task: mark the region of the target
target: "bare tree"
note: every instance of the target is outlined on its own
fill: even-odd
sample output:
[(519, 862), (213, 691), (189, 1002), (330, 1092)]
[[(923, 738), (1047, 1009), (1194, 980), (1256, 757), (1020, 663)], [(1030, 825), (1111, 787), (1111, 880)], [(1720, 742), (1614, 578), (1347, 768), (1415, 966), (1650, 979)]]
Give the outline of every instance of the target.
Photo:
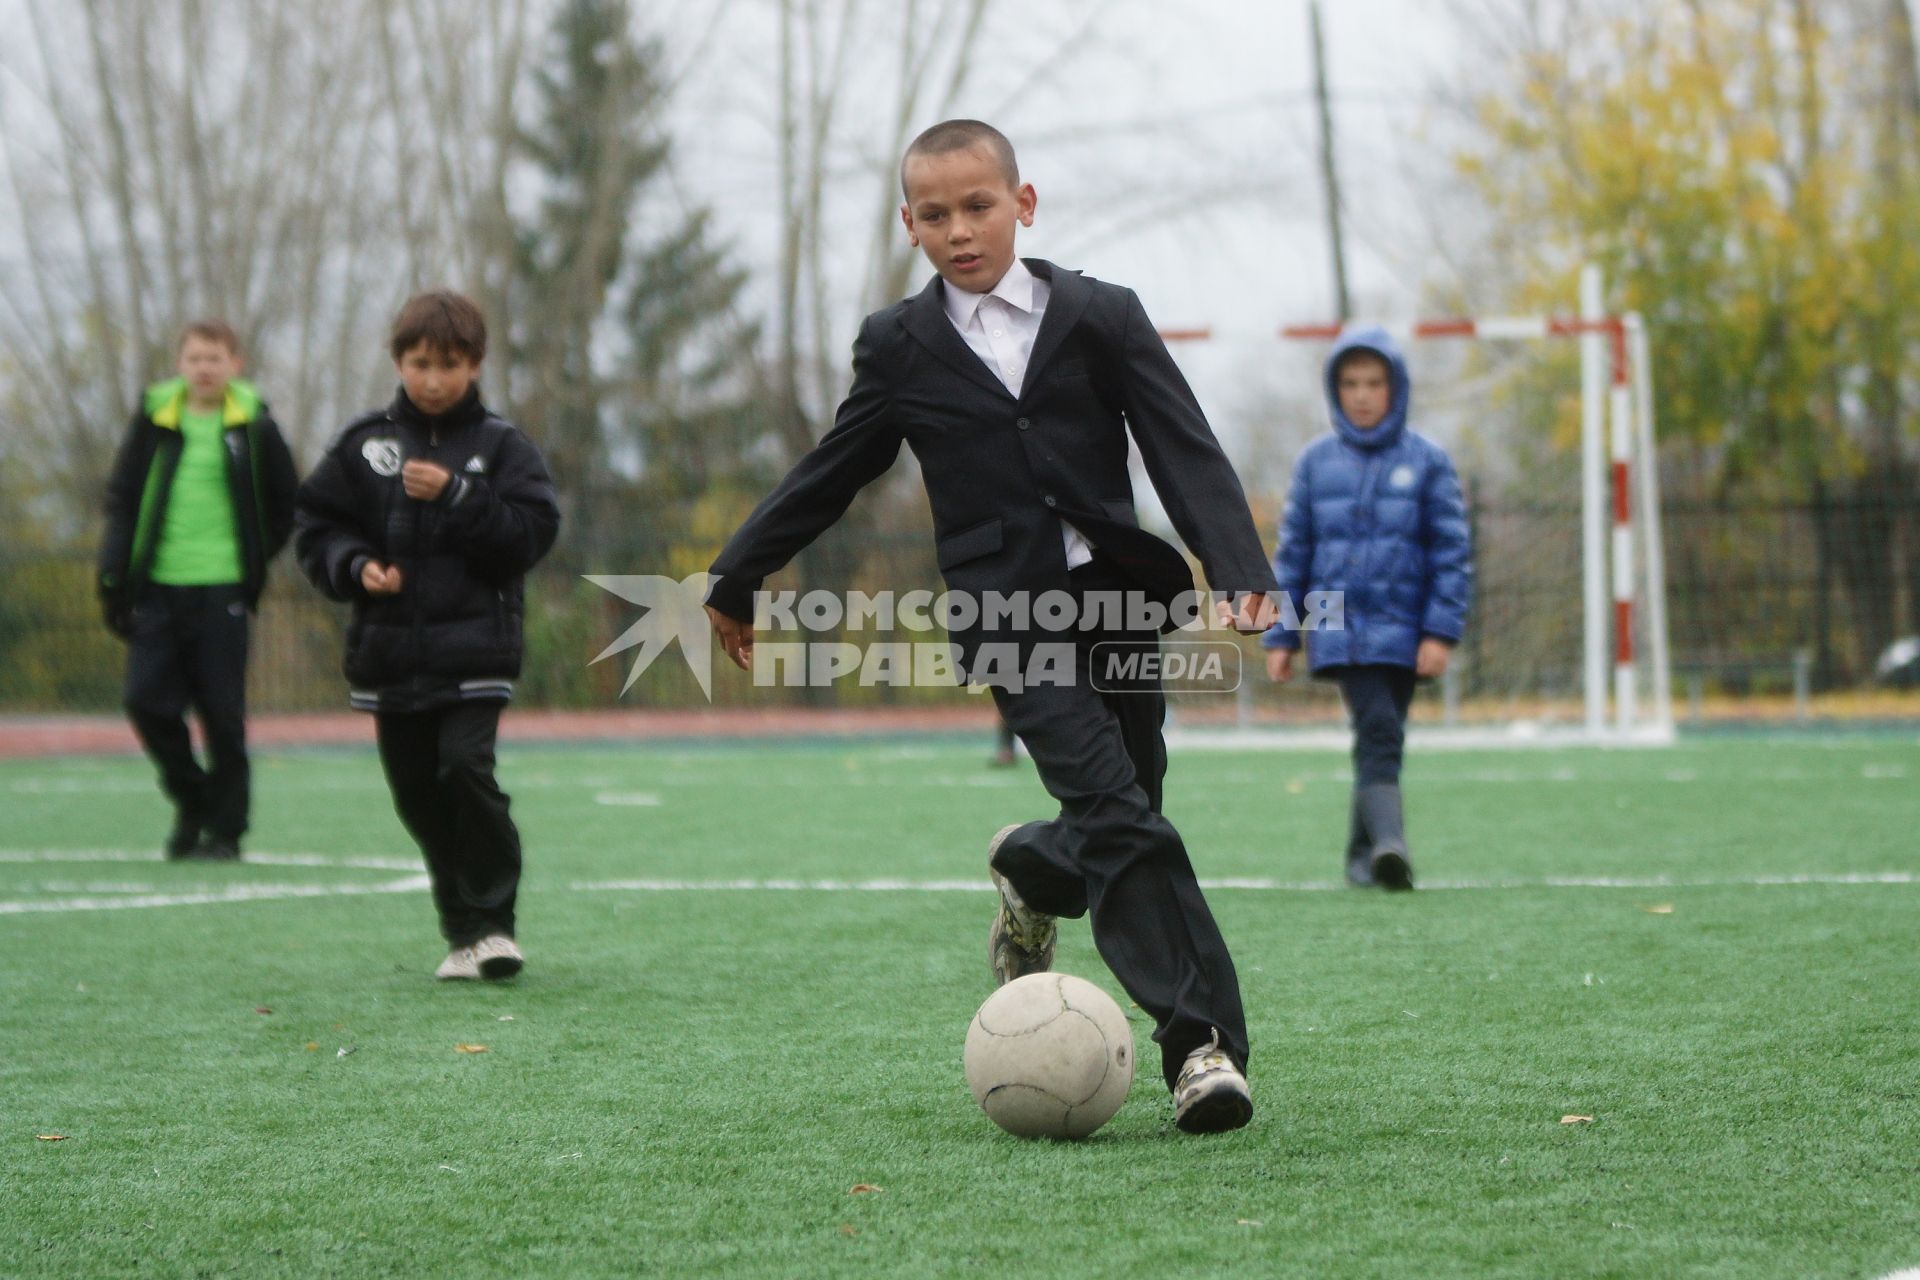
[[(168, 367), (175, 328), (193, 314), (222, 314), (242, 332), (260, 380), (298, 444), (309, 451), (384, 382), (377, 334), (407, 286), (432, 277), (499, 300), (512, 250), (505, 209), (516, 83), (535, 0), (344, 0), (317, 26), (310, 6), (291, 0), (160, 0), (129, 6), (99, 0), (18, 0), (20, 38), (0, 45), (0, 187), (11, 204), (23, 253), (0, 261), (0, 372), (21, 412), (8, 444), (30, 449), (76, 522), (90, 511), (126, 412), (141, 385)], [(438, 33), (456, 29), (473, 38), (447, 42)]]

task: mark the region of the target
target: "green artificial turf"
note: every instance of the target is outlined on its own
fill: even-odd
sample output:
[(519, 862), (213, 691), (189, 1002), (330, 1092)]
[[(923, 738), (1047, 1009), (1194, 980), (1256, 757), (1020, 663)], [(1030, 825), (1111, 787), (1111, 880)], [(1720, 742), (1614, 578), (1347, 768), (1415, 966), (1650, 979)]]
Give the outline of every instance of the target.
[[(1262, 881), (1209, 893), (1240, 966), (1254, 1046), (1255, 1124), (1202, 1140), (1177, 1133), (1138, 1009), (1142, 1070), (1119, 1116), (1086, 1142), (1018, 1141), (995, 1130), (972, 1103), (959, 1064), (967, 1020), (987, 991), (983, 847), (995, 828), (1047, 812), (1031, 769), (989, 770), (984, 741), (506, 750), (500, 766), (528, 847), (520, 924), (530, 968), (506, 986), (435, 985), (441, 950), (415, 863), (370, 753), (278, 753), (256, 760), (256, 860), (230, 867), (159, 862), (168, 814), (138, 758), (0, 763), (0, 1273), (25, 1275), (1394, 1276), (1869, 1277), (1920, 1264), (1919, 742), (1906, 736), (1688, 741), (1671, 750), (1413, 753), (1406, 802), (1421, 892), (1395, 897), (1337, 889), (1349, 776), (1337, 754), (1175, 751), (1167, 804), (1204, 878)], [(1115, 992), (1082, 923), (1068, 923), (1057, 964)], [(162, 905), (243, 887), (315, 896)]]

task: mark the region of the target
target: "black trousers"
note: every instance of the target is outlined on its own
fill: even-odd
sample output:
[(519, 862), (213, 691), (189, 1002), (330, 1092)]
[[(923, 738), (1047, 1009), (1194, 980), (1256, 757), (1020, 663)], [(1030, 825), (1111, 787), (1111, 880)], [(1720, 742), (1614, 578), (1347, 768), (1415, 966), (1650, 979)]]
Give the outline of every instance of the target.
[(513, 934), (522, 856), (518, 832), (509, 814), (510, 800), (494, 780), (496, 734), (503, 703), (496, 700), (475, 700), (417, 713), (377, 713), (377, 746), (399, 816), (424, 853), (442, 933), (452, 947), (467, 946), (493, 933)]
[[(187, 586), (150, 585), (143, 591), (134, 608), (122, 700), (134, 730), (159, 771), (161, 786), (183, 816), (196, 821), (215, 837), (237, 841), (249, 824), (250, 771), (245, 742), (245, 691), (250, 617), (241, 585)], [(186, 719), (189, 707), (200, 717), (209, 758), (204, 768), (195, 755)]]
[(1416, 683), (1416, 673), (1410, 668), (1388, 665), (1360, 665), (1337, 668), (1336, 673), (1354, 734), (1352, 753), (1355, 788), (1376, 784), (1398, 784), (1403, 761), (1405, 726)]
[[(1060, 805), (1058, 817), (1025, 824), (1000, 845), (994, 864), (1032, 908), (1061, 917), (1090, 915), (1092, 935), (1101, 956), (1129, 995), (1155, 1019), (1165, 1078), (1171, 1086), (1188, 1053), (1219, 1031), (1222, 1046), (1244, 1067), (1248, 1054), (1246, 1025), (1234, 964), (1198, 884), (1180, 835), (1160, 811), (1167, 758), (1162, 733), (1166, 702), (1157, 679), (1137, 681), (1113, 692), (1094, 688), (1093, 664), (1109, 651), (1094, 646), (1119, 643), (1157, 651), (1155, 633), (1076, 633), (1074, 683), (992, 691), (1002, 715), (1027, 748), (1045, 788)], [(1098, 559), (1071, 574), (1076, 592), (1129, 590), (1128, 582)]]

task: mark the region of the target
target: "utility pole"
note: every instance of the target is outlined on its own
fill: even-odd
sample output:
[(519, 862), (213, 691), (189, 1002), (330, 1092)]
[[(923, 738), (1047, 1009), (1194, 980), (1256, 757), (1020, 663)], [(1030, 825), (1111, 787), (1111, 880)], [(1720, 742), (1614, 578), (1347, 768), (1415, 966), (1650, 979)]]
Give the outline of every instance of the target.
[(1327, 84), (1326, 63), (1319, 0), (1310, 0), (1308, 5), (1315, 76), (1315, 94), (1318, 112), (1320, 155), (1324, 195), (1329, 229), (1338, 319), (1344, 323), (1351, 315), (1341, 218), (1342, 207), (1335, 164), (1332, 121)]

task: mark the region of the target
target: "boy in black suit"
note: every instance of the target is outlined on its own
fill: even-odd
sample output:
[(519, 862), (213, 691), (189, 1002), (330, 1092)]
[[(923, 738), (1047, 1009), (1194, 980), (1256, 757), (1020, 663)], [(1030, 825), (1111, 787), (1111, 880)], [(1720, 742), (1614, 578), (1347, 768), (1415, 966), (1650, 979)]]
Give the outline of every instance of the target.
[[(725, 651), (743, 669), (752, 663), (754, 595), (764, 580), (841, 516), (859, 489), (891, 467), (904, 440), (919, 458), (935, 524), (938, 563), (951, 591), (980, 599), (1066, 592), (1087, 610), (1095, 594), (1124, 593), (1130, 606), (1165, 605), (1194, 586), (1183, 556), (1136, 526), (1128, 466), (1128, 428), (1171, 517), (1217, 592), (1240, 598), (1234, 624), (1245, 631), (1270, 620), (1274, 582), (1237, 477), (1134, 293), (1013, 252), (1017, 225), (1031, 225), (1036, 201), (1004, 136), (986, 124), (962, 119), (933, 126), (912, 143), (902, 163), (903, 224), (939, 274), (918, 296), (866, 317), (854, 347), (854, 381), (831, 430), (756, 509), (714, 561), (707, 610)], [(1156, 649), (1157, 627), (1078, 629), (1067, 636), (1066, 678), (1024, 683), (983, 676), (990, 650), (1037, 651), (1033, 623), (983, 610), (951, 628), (961, 662), (993, 695), (1061, 809), (1057, 818), (1002, 829), (989, 846), (989, 869), (1001, 899), (988, 944), (998, 982), (1051, 967), (1056, 917), (1090, 914), (1095, 945), (1128, 993), (1154, 1017), (1178, 1127), (1193, 1133), (1236, 1129), (1251, 1119), (1245, 1022), (1234, 968), (1176, 831), (1161, 814), (1164, 700), (1157, 678), (1125, 680), (1099, 668), (1107, 653)]]

